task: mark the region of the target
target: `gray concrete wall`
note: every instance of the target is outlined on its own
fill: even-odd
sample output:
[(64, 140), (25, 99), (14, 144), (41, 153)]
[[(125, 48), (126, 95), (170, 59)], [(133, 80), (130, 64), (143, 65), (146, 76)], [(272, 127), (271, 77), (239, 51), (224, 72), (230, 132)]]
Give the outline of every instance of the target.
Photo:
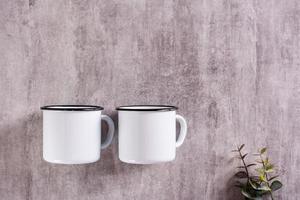
[[(151, 199), (198, 200), (241, 199), (236, 190), (230, 187), (232, 176), (238, 163), (232, 159), (233, 155), (230, 151), (238, 144), (245, 143), (247, 151), (254, 151), (263, 146), (269, 147), (271, 158), (282, 174), (284, 188), (276, 195), (276, 199), (300, 200), (300, 87), (300, 4), (298, 0), (261, 0), (251, 1), (229, 0), (69, 0), (0, 0), (0, 193), (1, 199), (41, 199), (45, 200), (114, 199)], [(187, 118), (189, 128), (186, 141), (177, 151), (176, 162), (145, 166), (123, 164), (118, 159), (117, 138), (110, 148), (102, 152), (102, 160), (94, 164), (66, 166), (49, 164), (42, 160), (42, 118), (39, 106), (58, 103), (63, 104), (77, 103), (101, 105), (105, 107), (105, 113), (111, 115), (117, 123), (115, 107), (124, 104), (170, 104), (179, 106), (179, 113)]]

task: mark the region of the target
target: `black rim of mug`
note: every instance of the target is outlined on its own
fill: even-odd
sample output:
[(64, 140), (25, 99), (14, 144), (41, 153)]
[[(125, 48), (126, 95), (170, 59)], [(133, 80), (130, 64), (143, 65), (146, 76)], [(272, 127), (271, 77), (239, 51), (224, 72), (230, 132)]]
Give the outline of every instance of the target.
[(96, 111), (103, 110), (104, 108), (100, 106), (90, 105), (48, 105), (40, 108), (42, 110), (46, 110), (63, 111)]
[[(169, 105), (127, 105), (125, 106), (120, 106), (116, 108), (116, 110), (121, 111), (174, 111), (178, 109), (178, 107)], [(146, 108), (138, 108), (140, 107), (148, 107)]]

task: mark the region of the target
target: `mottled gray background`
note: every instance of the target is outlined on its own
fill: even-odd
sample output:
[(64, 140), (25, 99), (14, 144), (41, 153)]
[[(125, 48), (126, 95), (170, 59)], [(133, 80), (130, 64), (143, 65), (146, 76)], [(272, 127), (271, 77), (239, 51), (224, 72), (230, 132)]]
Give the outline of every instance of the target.
[[(270, 156), (282, 174), (284, 188), (275, 195), (278, 200), (300, 200), (300, 15), (300, 4), (298, 0), (115, 0), (0, 0), (0, 191), (0, 198), (7, 200), (30, 199), (57, 200), (147, 199), (194, 200), (230, 200), (241, 199), (237, 190), (231, 188), (233, 174), (238, 161), (234, 161), (231, 151), (237, 144), (246, 143), (246, 151), (254, 151), (265, 145), (270, 149)], [(105, 113), (111, 115), (117, 123), (115, 106), (125, 104), (172, 104), (180, 107), (179, 113), (187, 118), (189, 129), (185, 143), (177, 151), (176, 161), (163, 164), (140, 166), (121, 163), (118, 158), (116, 137), (111, 147), (102, 152), (102, 160), (94, 164), (65, 166), (46, 163), (42, 159), (42, 118), (39, 106), (58, 103), (63, 104), (77, 103), (101, 105), (105, 107)]]

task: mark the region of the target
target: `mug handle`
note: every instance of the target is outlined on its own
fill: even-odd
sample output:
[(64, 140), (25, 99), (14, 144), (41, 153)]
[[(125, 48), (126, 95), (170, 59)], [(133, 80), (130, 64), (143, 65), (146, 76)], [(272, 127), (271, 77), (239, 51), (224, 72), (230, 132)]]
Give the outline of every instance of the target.
[(104, 149), (108, 147), (111, 143), (114, 135), (115, 129), (114, 123), (112, 119), (109, 116), (105, 115), (101, 115), (101, 120), (104, 120), (108, 125), (108, 131), (106, 140), (101, 144), (101, 149)]
[(187, 133), (187, 123), (185, 119), (181, 116), (180, 115), (176, 115), (176, 121), (178, 121), (180, 125), (180, 132), (178, 138), (176, 142), (176, 147), (180, 147), (183, 143)]

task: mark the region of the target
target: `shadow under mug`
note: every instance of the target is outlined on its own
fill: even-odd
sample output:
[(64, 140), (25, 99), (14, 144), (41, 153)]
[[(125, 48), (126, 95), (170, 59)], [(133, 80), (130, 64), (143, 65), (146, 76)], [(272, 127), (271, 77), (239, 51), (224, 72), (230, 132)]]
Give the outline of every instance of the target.
[[(119, 140), (119, 158), (122, 162), (137, 164), (150, 164), (170, 161), (175, 159), (176, 151), (176, 147), (181, 146), (186, 136), (187, 130), (187, 124), (185, 120), (182, 116), (176, 114), (177, 107), (161, 105), (133, 105), (129, 106), (121, 106), (117, 108), (118, 112)], [(176, 121), (178, 121), (180, 125), (180, 133), (176, 142)]]
[[(109, 146), (112, 141), (115, 130), (113, 120), (109, 117), (100, 113), (104, 109), (99, 106), (85, 105), (52, 105), (48, 106), (40, 107), (43, 112), (43, 156), (44, 160), (52, 163), (65, 164), (82, 164), (95, 162), (100, 159), (100, 150)], [(108, 125), (108, 132), (106, 140), (101, 145), (101, 120), (104, 120)]]

